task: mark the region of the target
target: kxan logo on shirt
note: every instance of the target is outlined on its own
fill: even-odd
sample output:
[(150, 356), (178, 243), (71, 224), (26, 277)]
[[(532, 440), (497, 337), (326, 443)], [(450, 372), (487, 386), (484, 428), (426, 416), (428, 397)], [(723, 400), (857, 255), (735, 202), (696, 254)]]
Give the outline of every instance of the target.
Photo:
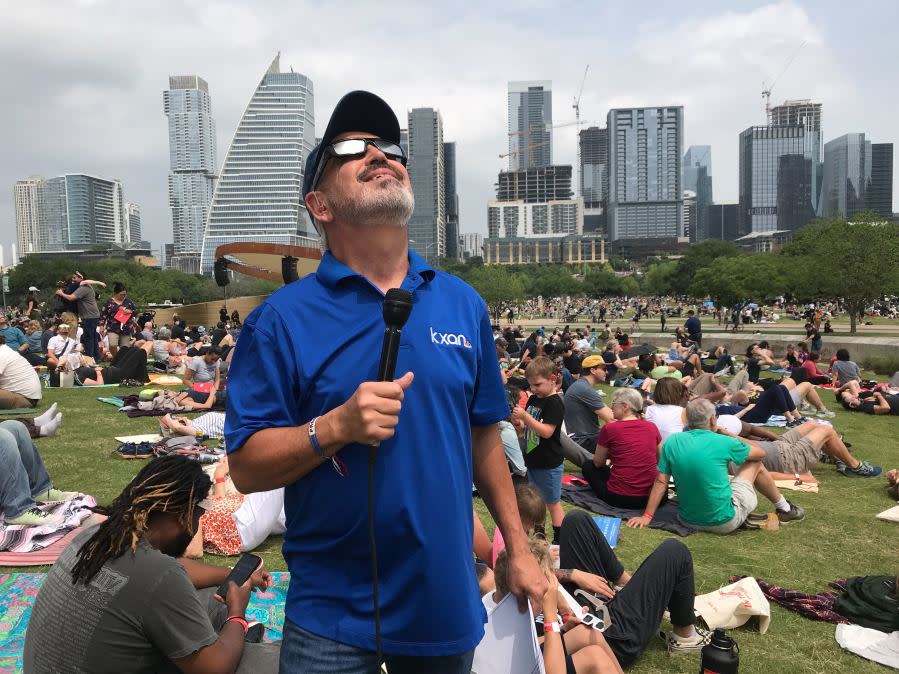
[(472, 345), (465, 335), (461, 333), (445, 333), (437, 331), (431, 326), (430, 331), (431, 340), (433, 344), (466, 348), (471, 349)]

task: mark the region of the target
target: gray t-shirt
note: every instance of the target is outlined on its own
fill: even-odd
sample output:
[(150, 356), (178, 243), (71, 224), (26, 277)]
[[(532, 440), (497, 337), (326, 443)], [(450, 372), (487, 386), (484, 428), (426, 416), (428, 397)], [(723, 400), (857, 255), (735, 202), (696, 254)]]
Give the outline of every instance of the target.
[(72, 583), (71, 571), (77, 561), (77, 551), (97, 529), (91, 526), (71, 543), (52, 567), (37, 596), (27, 629), (24, 648), (24, 670), (30, 674), (106, 673), (147, 673), (173, 669), (169, 661), (185, 657), (216, 641), (218, 636), (191, 580), (177, 560), (140, 541), (134, 554), (129, 549), (118, 558), (107, 562), (88, 583)]
[(207, 382), (211, 382), (215, 380), (216, 372), (219, 368), (220, 362), (219, 360), (212, 364), (207, 363), (202, 356), (196, 356), (192, 358), (189, 368), (194, 372), (193, 381), (197, 383)]
[(844, 384), (850, 381), (856, 381), (860, 380), (860, 372), (859, 367), (854, 361), (843, 361), (837, 360), (832, 363), (832, 369), (836, 374), (841, 384)]
[(77, 309), (79, 318), (84, 319), (98, 319), (100, 315), (97, 303), (94, 289), (88, 285), (82, 285), (77, 288), (73, 294), (77, 300)]
[(578, 443), (587, 442), (595, 442), (599, 432), (599, 425), (596, 411), (605, 407), (601, 397), (586, 379), (582, 377), (572, 383), (567, 390), (564, 397), (565, 409), (564, 420), (567, 433)]

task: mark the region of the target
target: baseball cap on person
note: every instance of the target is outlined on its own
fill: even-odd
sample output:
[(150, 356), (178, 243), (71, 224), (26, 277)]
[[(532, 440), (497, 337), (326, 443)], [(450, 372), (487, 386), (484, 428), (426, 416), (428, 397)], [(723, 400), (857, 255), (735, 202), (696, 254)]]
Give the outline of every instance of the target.
[(596, 367), (605, 367), (607, 365), (600, 355), (590, 355), (583, 359), (581, 366), (582, 370), (589, 369)]
[(313, 190), (313, 181), (318, 171), (324, 148), (330, 145), (338, 135), (352, 131), (370, 133), (380, 138), (400, 144), (400, 127), (398, 119), (388, 104), (382, 99), (373, 93), (361, 90), (348, 92), (339, 100), (335, 107), (319, 145), (315, 147), (307, 158), (304, 176), (303, 197)]

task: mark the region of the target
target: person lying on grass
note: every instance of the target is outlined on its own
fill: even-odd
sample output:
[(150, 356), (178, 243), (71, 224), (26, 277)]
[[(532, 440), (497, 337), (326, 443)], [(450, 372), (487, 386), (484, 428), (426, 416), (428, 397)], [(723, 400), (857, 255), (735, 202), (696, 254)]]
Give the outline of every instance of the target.
[[(809, 473), (819, 461), (822, 454), (828, 456), (836, 462), (838, 472), (849, 477), (878, 477), (881, 473), (881, 468), (855, 458), (849, 451), (839, 434), (833, 427), (810, 421), (788, 431), (781, 436), (760, 429), (733, 416), (723, 416), (718, 418), (719, 431), (735, 436), (747, 438), (751, 446), (760, 448), (766, 453), (763, 462), (774, 479), (789, 479)], [(763, 431), (772, 437), (749, 439)]]
[(899, 394), (892, 394), (887, 391), (875, 390), (870, 391), (862, 390), (858, 381), (850, 381), (839, 388), (836, 393), (837, 399), (846, 411), (861, 412), (874, 415), (899, 415)]
[[(727, 534), (741, 527), (758, 504), (756, 488), (775, 505), (778, 519), (783, 523), (801, 520), (805, 514), (803, 509), (792, 504), (783, 497), (762, 462), (765, 457), (764, 450), (752, 447), (738, 438), (718, 434), (715, 407), (707, 400), (700, 398), (689, 402), (686, 407), (686, 431), (669, 435), (664, 443), (658, 465), (658, 473), (644, 515), (629, 519), (626, 526), (641, 528), (651, 521), (668, 488), (669, 477), (673, 476), (678, 490), (679, 517), (684, 523), (710, 533)], [(730, 480), (728, 467), (731, 462), (738, 466), (734, 480)]]
[(242, 586), (230, 582), (223, 602), (214, 600), (215, 589), (226, 580), (230, 570), (181, 558), (196, 530), (212, 483), (198, 463), (181, 456), (171, 455), (149, 461), (109, 506), (94, 509), (107, 519), (86, 529), (65, 550), (51, 568), (37, 596), (24, 639), (24, 670), (36, 674), (70, 671), (111, 672), (234, 672), (240, 665), (244, 671), (276, 671), (279, 647), (272, 644), (245, 644), (248, 625), (244, 617), (252, 589), (268, 589), (271, 574), (259, 567)]

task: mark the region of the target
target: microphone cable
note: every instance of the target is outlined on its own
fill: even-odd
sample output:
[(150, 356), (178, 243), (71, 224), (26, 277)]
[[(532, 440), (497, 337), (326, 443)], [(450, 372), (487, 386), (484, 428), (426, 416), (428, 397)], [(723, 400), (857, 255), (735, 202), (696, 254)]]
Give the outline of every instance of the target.
[[(384, 298), (383, 315), (385, 330), (378, 372), (378, 381), (392, 381), (394, 377), (401, 330), (407, 321), (412, 309), (412, 295), (408, 290), (394, 288), (387, 291)], [(374, 485), (375, 465), (379, 443), (374, 442), (369, 447), (368, 498), (368, 529), (371, 554), (371, 563), (373, 604), (377, 665), (376, 672), (380, 672), (383, 658), (381, 636), (377, 550), (375, 523)]]
[(375, 633), (377, 664), (377, 671), (380, 672), (382, 661), (381, 627), (380, 614), (377, 554), (377, 548), (374, 515), (374, 481), (376, 450), (376, 446), (371, 446), (369, 450), (368, 475), (368, 529), (371, 552), (371, 568)]

